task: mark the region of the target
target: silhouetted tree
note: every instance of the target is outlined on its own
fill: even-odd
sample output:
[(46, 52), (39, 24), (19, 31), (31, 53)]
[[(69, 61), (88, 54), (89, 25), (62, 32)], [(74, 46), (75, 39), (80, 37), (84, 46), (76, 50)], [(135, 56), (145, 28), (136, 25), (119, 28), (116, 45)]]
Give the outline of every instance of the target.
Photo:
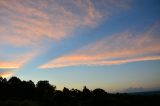
[(68, 88), (64, 87), (63, 90), (63, 94), (65, 95), (69, 95), (70, 94), (70, 90)]
[(37, 92), (40, 98), (45, 100), (46, 101), (51, 101), (53, 97), (56, 87), (57, 86), (54, 86), (49, 84), (49, 81), (38, 81), (37, 85), (36, 83), (37, 91)]
[(81, 95), (81, 91), (77, 89), (71, 89), (70, 92), (73, 98), (74, 97), (80, 97)]
[(0, 81), (4, 84), (7, 84), (7, 79), (6, 78), (2, 78), (2, 81)]
[(70, 94), (70, 90), (68, 88), (64, 87), (63, 90), (63, 99), (62, 97), (63, 101), (69, 101), (71, 96)]
[(37, 98), (36, 97), (36, 91), (34, 81), (33, 83), (30, 79), (29, 81), (22, 81), (21, 83), (22, 85), (23, 95), (21, 96), (33, 99)]
[(68, 88), (64, 87), (63, 91), (57, 90), (56, 91), (56, 86), (51, 85), (48, 81), (40, 81), (39, 80), (35, 87), (35, 84), (31, 80), (27, 81), (21, 81), (19, 78), (15, 77), (11, 77), (7, 82), (7, 79), (5, 78), (0, 77), (0, 106), (108, 106), (114, 106), (121, 105), (130, 106), (141, 105), (141, 106), (145, 105), (152, 106), (150, 105), (155, 105), (159, 106), (160, 104), (159, 100), (160, 96), (160, 95), (152, 95), (144, 96), (124, 94), (118, 93), (120, 94), (110, 94), (106, 92), (103, 89), (99, 88), (95, 89), (91, 92), (85, 85), (84, 87), (82, 91), (81, 91), (77, 89), (73, 89), (69, 90)]
[(16, 85), (21, 83), (21, 80), (19, 78), (15, 77), (11, 77), (8, 81), (8, 84), (11, 85)]
[(0, 83), (3, 79), (0, 75)]
[(50, 86), (49, 81), (38, 81), (38, 83), (36, 85), (38, 90), (39, 90), (43, 92), (54, 92), (56, 88), (56, 86), (51, 85)]
[(11, 77), (8, 81), (8, 87), (10, 88), (9, 93), (11, 96), (11, 97), (15, 97), (15, 95), (18, 96), (22, 97), (20, 96), (22, 95), (24, 91), (23, 92), (22, 87), (21, 80), (19, 78), (15, 77)]
[(91, 95), (91, 91), (85, 86), (84, 86), (82, 94), (83, 94), (83, 98), (86, 99), (90, 97)]
[(54, 94), (55, 98), (54, 100), (59, 104), (61, 104), (63, 101), (63, 92), (59, 90), (56, 90)]
[(98, 89), (94, 89), (92, 92), (93, 96), (97, 96), (100, 97), (101, 95), (101, 97), (106, 95), (107, 94), (103, 89), (97, 88)]

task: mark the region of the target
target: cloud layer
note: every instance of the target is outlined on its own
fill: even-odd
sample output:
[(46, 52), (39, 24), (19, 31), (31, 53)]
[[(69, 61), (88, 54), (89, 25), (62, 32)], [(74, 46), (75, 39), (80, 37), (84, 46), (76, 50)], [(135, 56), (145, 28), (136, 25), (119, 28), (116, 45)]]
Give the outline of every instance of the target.
[(72, 53), (58, 58), (53, 60), (50, 62), (41, 66), (40, 68), (53, 68), (70, 66), (89, 65), (87, 66), (96, 65), (94, 66), (101, 65), (110, 65), (121, 64), (125, 63), (141, 61), (152, 60), (160, 60), (160, 55), (159, 57), (160, 50), (160, 46), (159, 48), (160, 42), (159, 34), (160, 36), (160, 34), (158, 30), (159, 26), (159, 24), (156, 24), (147, 31), (143, 33), (139, 34), (132, 33), (129, 31), (125, 31), (127, 32), (120, 33), (107, 37), (103, 38), (103, 39), (88, 45)]
[[(51, 39), (54, 41), (58, 41), (71, 35), (71, 34), (75, 29), (83, 26), (84, 27), (89, 27), (94, 26), (99, 22), (101, 21), (103, 16), (107, 17), (112, 7), (113, 8), (125, 7), (125, 5), (129, 5), (128, 0), (126, 0), (119, 2), (117, 0), (111, 1), (113, 0), (106, 1), (100, 0), (102, 1), (82, 0), (70, 0), (66, 1), (56, 0), (26, 0), (28, 1), (20, 0), (1, 0), (0, 3), (0, 33), (1, 33), (0, 37), (1, 41), (0, 43), (5, 43), (3, 44), (9, 43), (13, 45), (20, 46), (35, 44), (37, 44), (41, 41), (47, 38), (47, 39)], [(105, 11), (100, 10), (99, 7), (103, 6)]]
[[(99, 24), (102, 20), (107, 18), (112, 12), (113, 8), (119, 10), (119, 8), (126, 8), (131, 3), (127, 0), (121, 1), (117, 0), (111, 1), (113, 0), (107, 0), (109, 1), (103, 0), (99, 1), (93, 0), (69, 0), (65, 1), (57, 0), (25, 0), (27, 1), (21, 0), (0, 0), (0, 69), (19, 69), (35, 56), (40, 54), (44, 49), (43, 47), (46, 43), (46, 39), (49, 39), (54, 42), (60, 41), (65, 38), (67, 38), (72, 35), (71, 33), (78, 28), (83, 27), (83, 28), (94, 27)], [(1, 73), (1, 75), (6, 76), (13, 75), (9, 73), (11, 72), (6, 70), (5, 72)], [(21, 48), (28, 48), (27, 52), (22, 52)], [(11, 53), (13, 49), (18, 54)], [(7, 50), (12, 49), (9, 51)]]

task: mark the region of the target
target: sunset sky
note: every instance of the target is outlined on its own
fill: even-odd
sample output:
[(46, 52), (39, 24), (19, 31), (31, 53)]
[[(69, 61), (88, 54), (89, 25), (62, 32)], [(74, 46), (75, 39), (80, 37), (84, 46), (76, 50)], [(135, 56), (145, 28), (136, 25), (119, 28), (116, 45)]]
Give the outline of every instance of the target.
[(63, 87), (82, 89), (85, 84), (90, 89), (101, 88), (111, 92), (122, 92), (137, 91), (156, 90), (160, 90), (160, 0), (0, 0), (0, 76), (8, 78), (15, 75), (23, 80), (33, 80), (35, 83), (39, 80), (49, 80), (51, 84), (56, 85), (58, 89), (63, 89)]

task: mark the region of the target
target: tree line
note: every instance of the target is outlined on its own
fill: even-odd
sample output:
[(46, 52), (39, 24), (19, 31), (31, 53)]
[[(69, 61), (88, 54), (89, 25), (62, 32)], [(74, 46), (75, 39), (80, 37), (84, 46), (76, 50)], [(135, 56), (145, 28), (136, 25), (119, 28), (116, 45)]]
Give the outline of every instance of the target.
[(104, 90), (100, 88), (97, 88), (91, 91), (85, 85), (82, 91), (77, 89), (69, 89), (65, 87), (62, 91), (60, 90), (56, 90), (56, 86), (50, 84), (49, 81), (43, 80), (45, 81), (38, 81), (36, 85), (32, 80), (27, 81), (23, 81), (16, 77), (12, 77), (8, 80), (5, 78), (0, 77), (0, 106), (107, 106), (132, 105), (150, 105), (160, 104), (158, 99), (159, 95), (153, 96), (155, 95), (149, 96), (144, 96), (124, 94), (118, 94), (120, 93), (114, 94), (108, 93)]

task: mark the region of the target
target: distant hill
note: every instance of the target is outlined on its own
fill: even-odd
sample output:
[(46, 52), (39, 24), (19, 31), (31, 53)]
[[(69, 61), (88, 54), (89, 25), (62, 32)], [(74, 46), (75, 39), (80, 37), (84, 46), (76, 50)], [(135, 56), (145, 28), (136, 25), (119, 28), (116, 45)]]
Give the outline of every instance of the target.
[(129, 93), (127, 94), (136, 95), (160, 95), (160, 91), (146, 91), (144, 92), (135, 92)]

